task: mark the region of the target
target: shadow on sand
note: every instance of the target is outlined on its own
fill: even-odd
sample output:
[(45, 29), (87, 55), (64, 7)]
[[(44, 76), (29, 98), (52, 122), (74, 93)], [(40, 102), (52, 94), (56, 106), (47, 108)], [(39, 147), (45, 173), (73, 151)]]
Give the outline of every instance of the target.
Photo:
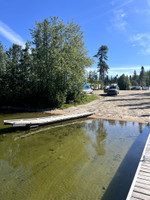
[(119, 168), (118, 169), (111, 182), (104, 194), (101, 200), (125, 200), (127, 196), (131, 185), (136, 171), (137, 167), (143, 151), (148, 135), (149, 134), (143, 131), (143, 133), (137, 137), (137, 138), (127, 153)]

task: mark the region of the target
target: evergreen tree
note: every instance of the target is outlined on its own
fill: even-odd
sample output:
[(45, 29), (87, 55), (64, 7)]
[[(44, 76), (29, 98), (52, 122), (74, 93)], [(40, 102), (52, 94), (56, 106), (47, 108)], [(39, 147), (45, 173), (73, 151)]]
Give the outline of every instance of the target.
[(22, 103), (19, 100), (20, 96), (21, 86), (19, 81), (21, 73), (20, 67), (21, 51), (21, 46), (17, 45), (18, 44), (13, 44), (9, 49), (7, 52), (7, 63), (5, 79), (5, 86), (6, 90), (5, 91), (6, 99), (6, 103), (10, 105), (15, 105), (16, 101), (18, 103)]
[(124, 74), (120, 76), (118, 80), (118, 85), (121, 90), (129, 90), (130, 88), (130, 81), (128, 77), (129, 76), (125, 76)]
[(140, 85), (141, 87), (145, 86), (145, 73), (143, 65), (141, 68), (140, 76), (139, 74)]
[(4, 104), (5, 96), (5, 87), (6, 89), (5, 82), (6, 66), (7, 62), (7, 57), (6, 52), (5, 52), (2, 44), (1, 43), (0, 41), (0, 104), (1, 106), (3, 102)]
[(33, 42), (34, 48), (32, 49), (33, 55), (33, 66), (35, 74), (36, 79), (35, 90), (35, 98), (39, 100), (40, 105), (59, 106), (65, 102), (74, 101), (81, 101), (83, 83), (85, 70), (85, 67), (92, 65), (92, 61), (87, 55), (88, 52), (85, 47), (83, 40), (83, 33), (80, 29), (80, 26), (76, 24), (72, 21), (66, 25), (56, 17), (52, 18), (51, 16), (50, 20), (46, 19), (42, 22), (36, 22), (36, 26), (31, 30), (31, 34), (33, 38)]
[(107, 73), (109, 68), (106, 62), (104, 62), (108, 60), (107, 52), (108, 54), (108, 47), (106, 45), (102, 45), (99, 49), (97, 53), (94, 57), (98, 58), (99, 59), (98, 66), (99, 76), (99, 80), (102, 80), (103, 82), (104, 85), (104, 82), (106, 74)]
[(131, 82), (132, 86), (138, 86), (139, 80), (139, 78), (136, 72), (136, 70), (134, 70), (134, 73), (132, 77), (131, 78)]
[(32, 68), (33, 66), (33, 61), (31, 51), (31, 44), (28, 40), (25, 45), (25, 48), (21, 50), (20, 68), (20, 70), (19, 83), (21, 87), (20, 88), (20, 101), (24, 102), (24, 105), (29, 105), (32, 98), (32, 92), (34, 91), (34, 87), (33, 82), (34, 76)]
[(15, 105), (20, 106), (45, 107), (60, 107), (63, 103), (74, 102), (78, 102), (83, 99), (85, 94), (82, 92), (84, 81), (85, 69), (93, 64), (93, 60), (88, 56), (88, 52), (83, 41), (84, 36), (80, 26), (76, 24), (72, 21), (71, 23), (65, 24), (56, 17), (50, 17), (50, 19), (46, 19), (42, 22), (36, 22), (35, 26), (31, 29), (31, 33), (33, 40), (32, 42), (27, 42), (24, 49), (20, 46), (15, 44), (6, 52), (4, 52), (3, 47), (0, 42), (0, 86), (1, 92), (0, 99), (1, 105)]
[(150, 88), (150, 71), (146, 71), (148, 72), (145, 72), (145, 78), (146, 86), (149, 86)]

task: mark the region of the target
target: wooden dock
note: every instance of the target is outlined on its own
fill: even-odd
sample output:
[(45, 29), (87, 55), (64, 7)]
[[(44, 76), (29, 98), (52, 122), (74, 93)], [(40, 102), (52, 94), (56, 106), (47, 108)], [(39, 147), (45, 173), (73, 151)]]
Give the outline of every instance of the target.
[(126, 200), (150, 200), (150, 134), (149, 134), (145, 147), (143, 151), (143, 153), (140, 160), (138, 167), (129, 192), (127, 197)]
[(12, 125), (14, 127), (23, 127), (30, 128), (44, 125), (60, 122), (70, 120), (86, 117), (87, 117), (94, 114), (94, 112), (89, 112), (85, 113), (78, 114), (62, 115), (52, 116), (36, 118), (24, 119), (18, 119), (8, 120), (4, 120), (4, 124), (7, 125)]

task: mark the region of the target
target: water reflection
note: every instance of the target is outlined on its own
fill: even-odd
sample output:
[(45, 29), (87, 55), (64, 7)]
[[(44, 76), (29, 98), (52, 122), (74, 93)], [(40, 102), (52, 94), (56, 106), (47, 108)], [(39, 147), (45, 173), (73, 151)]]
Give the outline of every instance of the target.
[[(120, 126), (123, 127), (125, 126), (126, 127), (128, 122), (127, 121), (123, 121), (111, 120), (106, 120), (111, 126), (115, 126), (119, 123)], [(134, 127), (134, 124), (133, 125)]]
[(137, 123), (134, 124), (134, 129), (132, 123), (125, 123), (114, 121), (100, 120), (89, 120), (66, 124), (64, 123), (53, 126), (49, 126), (35, 130), (26, 131), (0, 135), (0, 196), (3, 199), (23, 199), (37, 200), (54, 199), (62, 199), (66, 200), (73, 199), (81, 199), (86, 200), (97, 199), (101, 199), (105, 191), (117, 170), (122, 160), (138, 135), (142, 128), (138, 129), (142, 126)]
[(142, 133), (143, 129), (143, 124), (141, 123), (139, 123), (139, 132)]
[(126, 127), (127, 126), (127, 122), (125, 121), (119, 121), (119, 123), (121, 127), (125, 126)]
[(95, 151), (96, 151), (98, 155), (103, 156), (101, 155), (105, 155), (105, 147), (106, 143), (105, 139), (107, 136), (107, 134), (105, 126), (103, 120), (95, 120), (91, 121), (91, 122), (88, 127), (89, 131), (92, 131), (90, 135), (93, 137), (94, 135), (95, 137), (93, 141), (92, 139), (92, 145), (95, 149)]
[[(115, 120), (108, 120), (109, 124), (113, 126), (116, 126), (117, 121)], [(119, 121), (119, 123), (120, 123), (120, 122)]]

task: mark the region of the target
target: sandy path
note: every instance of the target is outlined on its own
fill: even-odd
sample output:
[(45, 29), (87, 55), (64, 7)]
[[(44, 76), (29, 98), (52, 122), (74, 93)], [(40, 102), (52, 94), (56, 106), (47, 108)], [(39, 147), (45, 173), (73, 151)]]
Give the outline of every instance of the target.
[(91, 117), (93, 118), (114, 119), (115, 120), (134, 121), (144, 123), (148, 123), (150, 118), (149, 119), (150, 113), (150, 90), (148, 91), (142, 91), (139, 90), (135, 91), (120, 91), (120, 94), (117, 96), (107, 96), (102, 92), (104, 91), (94, 91), (95, 94), (99, 96), (99, 99), (85, 105), (81, 105), (65, 109), (62, 111), (69, 113), (78, 113), (91, 111), (89, 112), (96, 112), (94, 113), (96, 114)]

